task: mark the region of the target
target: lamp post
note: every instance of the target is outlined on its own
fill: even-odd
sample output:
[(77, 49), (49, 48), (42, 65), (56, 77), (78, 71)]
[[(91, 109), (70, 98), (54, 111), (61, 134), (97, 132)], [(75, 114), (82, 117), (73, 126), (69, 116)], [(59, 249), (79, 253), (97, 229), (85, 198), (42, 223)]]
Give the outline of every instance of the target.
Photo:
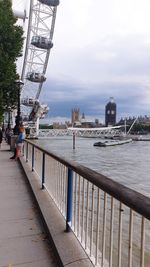
[(10, 131), (11, 126), (10, 128), (10, 122), (11, 116), (10, 112), (11, 114), (11, 110), (12, 109), (8, 108), (8, 122), (7, 127)]
[(21, 117), (20, 102), (20, 96), (21, 88), (23, 85), (24, 84), (23, 81), (22, 81), (19, 79), (15, 81), (15, 83), (17, 86), (17, 114), (15, 123), (16, 123), (15, 127), (14, 128), (14, 134), (17, 134), (15, 135), (19, 134), (19, 126), (21, 122), (22, 118)]
[(10, 129), (10, 115), (11, 109), (9, 105), (10, 94), (8, 90), (6, 93), (7, 101), (7, 129), (11, 130)]

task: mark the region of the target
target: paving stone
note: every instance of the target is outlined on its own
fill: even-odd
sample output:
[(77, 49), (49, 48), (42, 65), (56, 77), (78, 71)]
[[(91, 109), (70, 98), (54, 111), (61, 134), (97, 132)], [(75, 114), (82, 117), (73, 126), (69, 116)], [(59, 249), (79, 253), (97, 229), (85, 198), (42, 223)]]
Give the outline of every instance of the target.
[(13, 161), (8, 158), (12, 155), (8, 152), (9, 146), (3, 143), (0, 152), (0, 221), (0, 267), (5, 267), (9, 262), (12, 266), (23, 267), (54, 267), (58, 266), (55, 260), (55, 255), (51, 245), (48, 241), (43, 231), (39, 210), (35, 204), (35, 202), (25, 176), (20, 166), (19, 162)]

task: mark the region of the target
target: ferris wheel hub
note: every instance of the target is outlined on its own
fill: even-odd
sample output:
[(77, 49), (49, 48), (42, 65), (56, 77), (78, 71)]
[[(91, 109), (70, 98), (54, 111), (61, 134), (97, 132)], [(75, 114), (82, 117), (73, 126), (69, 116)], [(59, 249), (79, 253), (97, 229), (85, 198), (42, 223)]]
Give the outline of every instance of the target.
[(26, 11), (27, 10), (22, 11), (14, 10), (13, 8), (13, 13), (15, 17), (23, 20), (24, 22), (25, 20), (26, 18), (27, 20)]

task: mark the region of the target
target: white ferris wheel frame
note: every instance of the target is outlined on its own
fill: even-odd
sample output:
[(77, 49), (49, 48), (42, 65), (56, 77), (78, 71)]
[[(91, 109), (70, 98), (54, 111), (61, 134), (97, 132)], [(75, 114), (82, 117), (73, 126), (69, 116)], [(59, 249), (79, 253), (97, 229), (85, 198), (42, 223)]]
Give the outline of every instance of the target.
[(41, 3), (37, 0), (30, 0), (30, 4), (28, 22), (28, 27), (26, 41), (26, 45), (25, 49), (23, 65), (22, 70), (21, 79), (24, 83), (21, 94), (21, 99), (28, 97), (30, 97), (34, 99), (38, 99), (40, 95), (43, 84), (43, 82), (37, 83), (28, 81), (27, 78), (27, 73), (30, 72), (38, 72), (44, 74), (46, 73), (46, 71), (51, 50), (52, 49), (44, 49), (38, 48), (31, 44), (31, 39), (34, 35), (46, 37), (52, 41), (53, 37), (56, 17), (57, 10), (57, 6), (55, 7), (45, 5)]

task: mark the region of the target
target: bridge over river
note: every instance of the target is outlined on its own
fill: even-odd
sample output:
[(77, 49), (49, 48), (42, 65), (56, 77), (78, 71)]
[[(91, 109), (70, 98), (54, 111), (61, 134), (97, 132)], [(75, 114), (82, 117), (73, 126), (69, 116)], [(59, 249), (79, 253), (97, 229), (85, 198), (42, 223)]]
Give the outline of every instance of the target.
[(121, 129), (122, 129), (123, 126), (115, 126), (111, 127), (107, 127), (91, 128), (77, 128), (71, 127), (64, 129), (43, 129), (39, 130), (39, 137), (45, 137), (58, 136), (75, 135), (81, 137), (92, 137), (113, 136), (117, 134), (117, 135), (121, 135), (122, 133)]

